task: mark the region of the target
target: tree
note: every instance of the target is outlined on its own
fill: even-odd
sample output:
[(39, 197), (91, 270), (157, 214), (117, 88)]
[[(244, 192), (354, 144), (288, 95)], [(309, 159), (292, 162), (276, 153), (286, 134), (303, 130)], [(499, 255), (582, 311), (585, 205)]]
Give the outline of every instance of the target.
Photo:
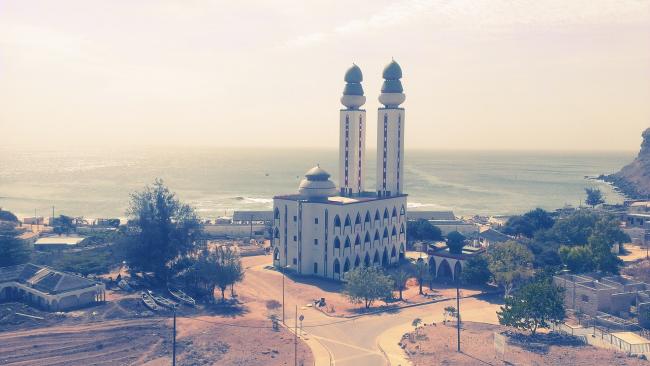
[(162, 180), (157, 179), (152, 186), (146, 186), (143, 190), (132, 194), (130, 206), (127, 212), (132, 224), (128, 231), (128, 237), (126, 250), (129, 264), (132, 270), (149, 272), (153, 272), (157, 279), (162, 280), (168, 279), (171, 273), (169, 272), (175, 262), (187, 254), (195, 250), (196, 243), (201, 231), (200, 221), (193, 208), (180, 202), (176, 197), (164, 184)]
[(53, 231), (59, 235), (64, 234), (68, 234), (76, 230), (76, 227), (74, 219), (72, 217), (64, 215), (59, 215), (57, 218), (53, 219)]
[(416, 318), (412, 321), (412, 325), (414, 328), (416, 333), (416, 337), (419, 336), (419, 327), (421, 323), (422, 325), (422, 319), (420, 318)]
[(419, 289), (419, 294), (423, 296), (423, 284), (428, 274), (428, 266), (422, 259), (418, 259), (416, 263), (414, 268), (417, 281), (418, 281)]
[(582, 273), (592, 271), (594, 268), (593, 254), (589, 246), (584, 245), (582, 246), (561, 246), (559, 250), (559, 254), (563, 264), (570, 270), (575, 273)]
[(217, 287), (221, 290), (222, 300), (225, 300), (225, 292), (226, 288), (243, 279), (243, 271), (239, 255), (233, 251), (230, 247), (224, 246), (219, 246), (214, 253), (215, 254), (216, 266), (217, 270), (215, 278)]
[(389, 276), (383, 274), (381, 270), (375, 267), (365, 267), (361, 266), (349, 272), (346, 277), (346, 281), (344, 293), (352, 303), (363, 303), (366, 309), (370, 308), (375, 300), (383, 298), (387, 298), (391, 296), (393, 285), (392, 281)]
[(489, 280), (492, 275), (488, 267), (489, 265), (486, 255), (477, 255), (472, 257), (468, 260), (463, 268), (460, 278), (463, 283), (474, 285), (484, 285)]
[(585, 187), (586, 197), (586, 203), (594, 208), (596, 206), (605, 202), (601, 191), (599, 188), (593, 188), (587, 187), (586, 189)]
[(436, 226), (432, 224), (426, 219), (420, 219), (413, 221), (407, 221), (407, 227), (408, 237), (409, 243), (416, 240), (429, 241), (435, 241), (442, 240), (442, 233), (440, 229)]
[(462, 234), (457, 231), (451, 231), (447, 236), (447, 244), (450, 253), (455, 254), (461, 254), (463, 248), (465, 244), (465, 238)]
[(515, 241), (510, 240), (504, 243), (498, 244), (491, 248), (488, 255), (489, 269), (493, 276), (496, 283), (504, 289), (505, 295), (507, 298), (513, 289), (519, 284), (529, 278), (532, 274), (532, 268), (533, 255), (525, 246)]
[(403, 266), (401, 266), (396, 269), (391, 271), (389, 274), (394, 284), (394, 289), (399, 292), (399, 300), (403, 301), (403, 291), (406, 290), (406, 283), (411, 276), (411, 273)]
[(599, 271), (607, 273), (618, 273), (618, 269), (622, 262), (620, 258), (612, 252), (612, 243), (607, 241), (606, 236), (595, 233), (588, 240), (588, 246), (593, 257), (594, 268)]
[(548, 212), (540, 208), (537, 208), (532, 210), (521, 216), (513, 216), (508, 219), (503, 230), (505, 234), (516, 236), (522, 235), (531, 239), (537, 231), (547, 229), (553, 226), (554, 221)]
[(445, 323), (447, 320), (447, 318), (448, 316), (452, 318), (456, 317), (456, 308), (453, 306), (448, 306), (443, 309), (443, 316)]
[(551, 280), (547, 278), (540, 278), (523, 286), (511, 297), (505, 298), (505, 303), (497, 313), (500, 324), (529, 331), (534, 336), (539, 328), (548, 328), (551, 323), (558, 323), (564, 320), (565, 316), (563, 289), (553, 284)]
[(7, 221), (15, 223), (19, 223), (19, 221), (18, 219), (12, 212), (0, 209), (0, 221)]
[(18, 238), (19, 234), (12, 222), (1, 221), (0, 224), (0, 267), (8, 266), (25, 263), (29, 261), (31, 253), (31, 246), (26, 242)]

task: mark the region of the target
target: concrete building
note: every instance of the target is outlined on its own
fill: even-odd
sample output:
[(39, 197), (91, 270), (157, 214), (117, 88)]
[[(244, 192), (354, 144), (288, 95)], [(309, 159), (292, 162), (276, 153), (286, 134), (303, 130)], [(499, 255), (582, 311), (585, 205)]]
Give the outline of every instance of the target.
[(432, 277), (440, 281), (451, 281), (456, 280), (461, 273), (463, 268), (468, 260), (477, 255), (479, 255), (485, 252), (485, 248), (477, 248), (469, 246), (465, 246), (460, 254), (450, 253), (447, 247), (437, 247), (437, 246), (428, 250), (427, 259), (430, 273)]
[(377, 184), (375, 191), (367, 191), (365, 181), (366, 172), (365, 151), (366, 112), (360, 108), (366, 101), (361, 83), (363, 78), (360, 68), (354, 64), (346, 73), (344, 79), (346, 83), (341, 101), (345, 108), (340, 111), (339, 186), (330, 180), (330, 174), (319, 166), (310, 169), (300, 183), (297, 194), (275, 195), (273, 215), (273, 237), (272, 242), (274, 265), (287, 268), (301, 274), (341, 279), (347, 271), (359, 266), (384, 265), (395, 263), (405, 256), (407, 199), (403, 177), (405, 110), (399, 107), (405, 99), (401, 82), (402, 70), (396, 62), (392, 60), (383, 71), (384, 82), (379, 100), (384, 106), (378, 110)]
[(59, 236), (51, 236), (49, 237), (43, 237), (38, 239), (34, 244), (34, 248), (38, 250), (59, 250), (71, 248), (78, 245), (83, 242), (85, 238), (81, 237)]
[(9, 267), (0, 267), (0, 301), (17, 301), (24, 302), (42, 309), (50, 311), (63, 311), (86, 306), (105, 301), (105, 285), (79, 276), (54, 270), (48, 267), (31, 264), (23, 264)]

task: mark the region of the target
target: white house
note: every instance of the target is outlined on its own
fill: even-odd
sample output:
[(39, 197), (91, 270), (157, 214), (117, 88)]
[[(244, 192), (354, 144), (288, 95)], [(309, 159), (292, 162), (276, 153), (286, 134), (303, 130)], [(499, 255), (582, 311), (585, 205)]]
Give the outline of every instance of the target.
[(404, 140), (405, 110), (399, 106), (405, 99), (401, 82), (402, 72), (400, 66), (393, 60), (383, 71), (384, 82), (379, 100), (384, 106), (378, 109), (377, 124), (378, 145), (377, 152), (377, 188), (373, 191), (367, 191), (365, 181), (366, 172), (365, 151), (366, 111), (360, 108), (366, 101), (361, 83), (363, 78), (360, 68), (354, 64), (345, 74), (346, 86), (340, 101), (346, 107), (340, 111), (339, 188), (329, 179), (330, 174), (319, 166), (310, 169), (294, 194), (279, 195), (274, 197), (273, 223), (273, 238), (272, 242), (274, 265), (292, 270), (299, 274), (320, 276), (339, 279), (349, 270), (362, 265), (388, 265), (396, 262), (404, 256), (406, 239), (407, 196), (404, 192)]

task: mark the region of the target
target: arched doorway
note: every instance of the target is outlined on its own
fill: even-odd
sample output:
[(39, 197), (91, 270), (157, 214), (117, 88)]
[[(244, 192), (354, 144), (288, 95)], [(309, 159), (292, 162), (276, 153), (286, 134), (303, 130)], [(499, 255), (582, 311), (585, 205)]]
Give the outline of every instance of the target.
[(462, 267), (460, 261), (457, 261), (454, 266), (454, 280), (459, 280), (462, 270)]
[(360, 263), (360, 259), (358, 255), (357, 255), (354, 262), (354, 268), (355, 268), (359, 267)]
[(274, 249), (273, 256), (274, 265), (279, 265), (280, 259), (280, 252), (278, 248), (277, 247)]
[(431, 277), (435, 278), (437, 275), (436, 269), (436, 265), (434, 257), (430, 257), (428, 261), (429, 270)]
[(382, 260), (381, 265), (385, 267), (389, 265), (389, 261), (388, 252), (387, 248), (384, 248), (383, 254), (382, 256)]
[(378, 265), (380, 262), (380, 257), (378, 251), (379, 250), (376, 250), (374, 256), (373, 261), (373, 265)]
[(370, 257), (368, 253), (366, 253), (364, 259), (364, 266), (369, 267), (370, 265)]
[(405, 250), (404, 243), (402, 243), (400, 244), (399, 255), (399, 259), (400, 261), (405, 259)]
[(397, 252), (395, 246), (393, 246), (391, 250), (391, 258), (393, 258), (397, 256)]
[(334, 260), (333, 269), (333, 275), (337, 277), (338, 278), (340, 278), (340, 264), (338, 259), (336, 259)]
[(344, 263), (343, 272), (345, 273), (349, 271), (350, 269), (350, 262), (348, 258), (347, 257)]
[(452, 272), (451, 267), (447, 260), (443, 259), (440, 263), (439, 265), (437, 278), (441, 280), (442, 281), (451, 281), (452, 279)]

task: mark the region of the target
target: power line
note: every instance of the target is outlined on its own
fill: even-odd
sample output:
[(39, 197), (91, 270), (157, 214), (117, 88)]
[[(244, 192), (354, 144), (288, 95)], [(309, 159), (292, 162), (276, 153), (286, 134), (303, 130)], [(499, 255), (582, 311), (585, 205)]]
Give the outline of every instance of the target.
[[(238, 328), (261, 329), (273, 329), (273, 326), (258, 326), (239, 324), (227, 323), (211, 321), (203, 319), (187, 317), (180, 317), (178, 318), (197, 321), (212, 324)], [(303, 328), (314, 328), (321, 327), (343, 323), (350, 322), (357, 319), (353, 318), (351, 319), (346, 319), (325, 323), (309, 325), (304, 325)]]

